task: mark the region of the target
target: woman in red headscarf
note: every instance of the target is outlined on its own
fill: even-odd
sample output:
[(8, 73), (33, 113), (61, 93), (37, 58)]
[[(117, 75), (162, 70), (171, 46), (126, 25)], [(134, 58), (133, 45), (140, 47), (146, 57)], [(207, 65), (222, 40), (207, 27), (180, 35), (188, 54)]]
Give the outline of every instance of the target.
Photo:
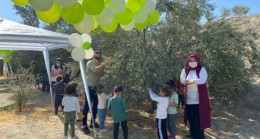
[(180, 80), (183, 85), (185, 85), (184, 90), (185, 103), (184, 116), (184, 121), (186, 126), (187, 120), (189, 121), (190, 129), (190, 136), (195, 139), (204, 139), (204, 129), (206, 128), (210, 128), (210, 110), (209, 97), (206, 84), (207, 79), (208, 75), (206, 70), (205, 67), (201, 66), (200, 59), (197, 55), (192, 54), (188, 56), (186, 63), (186, 68), (183, 69), (180, 76)]

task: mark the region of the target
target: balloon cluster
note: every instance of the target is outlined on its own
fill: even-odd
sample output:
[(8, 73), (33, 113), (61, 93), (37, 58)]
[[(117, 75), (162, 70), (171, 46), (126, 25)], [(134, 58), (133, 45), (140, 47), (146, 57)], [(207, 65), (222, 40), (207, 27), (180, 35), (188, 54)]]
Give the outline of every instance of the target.
[(35, 9), (36, 13), (40, 20), (47, 23), (54, 23), (58, 21), (62, 17), (68, 24), (73, 24), (77, 31), (81, 33), (88, 33), (100, 26), (103, 31), (107, 32), (112, 32), (116, 30), (119, 24), (123, 30), (129, 31), (135, 27), (140, 30), (145, 28), (151, 24), (156, 24), (160, 20), (160, 16), (159, 12), (155, 8), (156, 4), (156, 0), (12, 0), (12, 2), (16, 4), (21, 6), (30, 5)]
[(92, 40), (89, 34), (84, 34), (80, 35), (76, 33), (74, 33), (70, 36), (69, 40), (72, 46), (74, 46), (73, 49), (71, 53), (72, 58), (76, 61), (79, 61), (85, 59), (83, 58), (87, 59), (91, 59), (93, 57), (94, 53), (93, 49), (91, 48), (91, 44)]

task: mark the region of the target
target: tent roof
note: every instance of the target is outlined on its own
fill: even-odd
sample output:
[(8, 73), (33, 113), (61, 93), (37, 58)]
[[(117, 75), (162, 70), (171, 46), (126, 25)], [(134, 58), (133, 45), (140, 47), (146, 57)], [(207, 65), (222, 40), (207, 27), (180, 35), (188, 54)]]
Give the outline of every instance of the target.
[(27, 50), (40, 51), (51, 50), (61, 48), (66, 48), (70, 46), (69, 37), (69, 36), (63, 34), (45, 30), (18, 23), (4, 19), (0, 18), (0, 49), (5, 50)]

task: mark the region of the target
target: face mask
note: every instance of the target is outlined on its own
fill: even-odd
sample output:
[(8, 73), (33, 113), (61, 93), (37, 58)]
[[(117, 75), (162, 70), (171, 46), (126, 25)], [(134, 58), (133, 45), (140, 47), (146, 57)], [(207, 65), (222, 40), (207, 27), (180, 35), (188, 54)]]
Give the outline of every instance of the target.
[(189, 62), (189, 66), (192, 68), (198, 67), (197, 66), (197, 62)]

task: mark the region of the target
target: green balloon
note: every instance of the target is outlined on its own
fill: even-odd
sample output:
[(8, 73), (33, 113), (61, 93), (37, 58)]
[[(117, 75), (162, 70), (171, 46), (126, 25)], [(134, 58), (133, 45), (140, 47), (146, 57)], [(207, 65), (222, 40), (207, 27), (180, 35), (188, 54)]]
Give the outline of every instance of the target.
[(107, 5), (109, 4), (111, 0), (104, 0), (104, 4)]
[(145, 29), (147, 27), (148, 23), (148, 21), (143, 22), (145, 23), (135, 23), (135, 28), (137, 28), (139, 30)]
[(153, 12), (148, 15), (148, 22), (151, 24), (157, 24), (155, 23), (159, 22), (160, 18), (160, 13), (156, 10), (153, 11)]
[(58, 4), (54, 3), (52, 7), (48, 10), (44, 12), (38, 11), (36, 9), (36, 14), (39, 18), (41, 20), (44, 22), (49, 23), (54, 23), (58, 21), (60, 19), (61, 15), (61, 8)]
[(132, 12), (133, 13), (135, 14), (139, 12), (141, 8), (142, 5), (140, 4), (142, 4), (140, 0), (128, 0), (127, 5), (126, 3), (126, 7), (130, 9)]
[(99, 25), (95, 18), (94, 19), (94, 26), (93, 30), (98, 28), (99, 26)]
[(25, 6), (29, 4), (28, 0), (10, 0), (15, 4), (21, 6)]
[(121, 25), (125, 25), (129, 24), (132, 20), (133, 19), (133, 15), (130, 9), (126, 8), (122, 13), (117, 16), (118, 20), (118, 21)]
[(89, 50), (91, 48), (91, 44), (88, 42), (84, 42), (82, 46), (84, 50)]
[(118, 25), (118, 22), (115, 18), (114, 20), (110, 25), (106, 26), (101, 26), (101, 28), (103, 31), (108, 32), (108, 33), (113, 32), (117, 29)]
[(83, 19), (84, 15), (84, 10), (82, 6), (78, 3), (75, 4), (70, 7), (66, 8), (63, 8), (62, 11), (62, 16), (65, 21), (71, 24), (77, 24)]
[(103, 10), (105, 6), (105, 4), (103, 0), (83, 0), (83, 1), (82, 5), (85, 11), (86, 12), (91, 15), (96, 15), (100, 14)]

